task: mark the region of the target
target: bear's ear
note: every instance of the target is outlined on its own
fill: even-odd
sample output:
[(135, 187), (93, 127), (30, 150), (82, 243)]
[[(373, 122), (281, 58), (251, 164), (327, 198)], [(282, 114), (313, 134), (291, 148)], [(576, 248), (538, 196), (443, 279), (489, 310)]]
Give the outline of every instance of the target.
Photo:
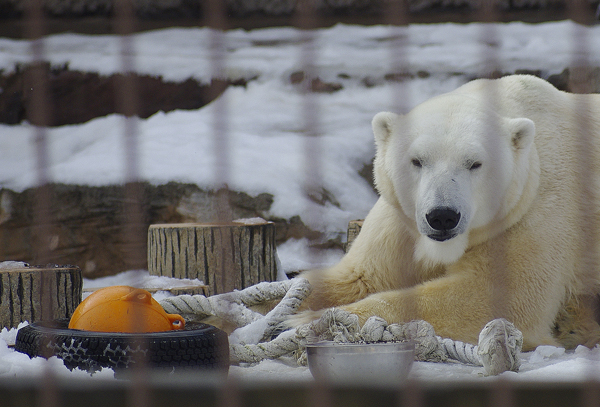
[(509, 126), (511, 137), (511, 142), (514, 149), (517, 150), (528, 148), (533, 142), (535, 134), (535, 125), (533, 121), (529, 119), (525, 118), (517, 118), (513, 119), (509, 119)]
[(382, 147), (385, 143), (393, 131), (393, 122), (397, 119), (398, 115), (388, 112), (381, 112), (376, 114), (372, 121), (372, 127), (377, 147)]

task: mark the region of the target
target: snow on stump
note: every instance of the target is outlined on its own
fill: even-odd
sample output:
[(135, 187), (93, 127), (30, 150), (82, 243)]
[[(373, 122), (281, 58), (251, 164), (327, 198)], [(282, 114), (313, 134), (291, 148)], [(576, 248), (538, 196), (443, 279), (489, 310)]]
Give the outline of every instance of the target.
[(21, 262), (1, 262), (0, 267), (0, 321), (1, 327), (11, 328), (17, 327), (20, 322), (27, 321), (31, 323), (43, 320), (52, 320), (62, 318), (69, 318), (82, 300), (82, 273), (80, 268), (76, 266), (31, 266)]
[(171, 224), (157, 224), (149, 226), (148, 239), (148, 267), (151, 275), (202, 280), (208, 287), (210, 295), (219, 294), (249, 287), (264, 281), (275, 281), (277, 276), (275, 234), (275, 225), (260, 218), (255, 218), (235, 221), (223, 224), (201, 224), (193, 223)]

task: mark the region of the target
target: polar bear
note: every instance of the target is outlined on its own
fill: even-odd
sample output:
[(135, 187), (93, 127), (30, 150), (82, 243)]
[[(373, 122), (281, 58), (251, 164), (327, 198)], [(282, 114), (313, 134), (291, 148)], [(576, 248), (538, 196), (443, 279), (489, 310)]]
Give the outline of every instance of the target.
[(422, 319), (431, 323), (439, 335), (475, 344), (485, 323), (502, 316), (514, 323), (524, 334), (524, 350), (543, 344), (559, 345), (553, 330), (555, 322), (568, 305), (585, 308), (586, 319), (569, 347), (579, 343), (592, 344), (598, 341), (598, 326), (591, 318), (588, 299), (597, 293), (600, 281), (599, 261), (600, 237), (600, 95), (580, 95), (559, 91), (542, 79), (525, 75), (514, 75), (494, 80), (475, 80), (451, 92), (426, 101), (405, 115), (382, 112), (376, 115), (372, 123), (376, 147), (374, 174), (380, 198), (365, 219), (361, 232), (339, 264), (328, 269), (308, 271), (300, 275), (311, 282), (314, 290), (307, 300), (308, 310), (298, 315), (296, 322), (317, 318), (326, 307), (338, 307), (358, 315), (362, 325), (369, 316), (380, 316), (390, 323)]

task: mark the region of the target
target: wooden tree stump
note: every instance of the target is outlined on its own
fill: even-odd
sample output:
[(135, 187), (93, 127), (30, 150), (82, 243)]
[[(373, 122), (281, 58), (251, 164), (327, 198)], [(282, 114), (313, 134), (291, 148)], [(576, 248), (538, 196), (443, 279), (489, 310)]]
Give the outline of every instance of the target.
[(354, 220), (349, 222), (347, 233), (347, 242), (345, 246), (346, 253), (349, 249), (351, 245), (358, 235), (359, 234), (363, 224), (364, 220)]
[(275, 227), (273, 223), (262, 220), (258, 221), (254, 220), (238, 221), (225, 224), (165, 224), (151, 225), (148, 234), (148, 266), (150, 274), (178, 278), (200, 279), (208, 286), (210, 295), (218, 294), (248, 287), (263, 281), (275, 281), (277, 276), (275, 236)]
[(17, 327), (20, 322), (27, 321), (31, 323), (43, 320), (51, 320), (61, 318), (70, 318), (75, 309), (82, 300), (82, 274), (80, 268), (75, 266), (49, 266), (45, 267), (31, 266), (11, 268), (0, 268), (0, 322), (2, 326), (8, 328)]

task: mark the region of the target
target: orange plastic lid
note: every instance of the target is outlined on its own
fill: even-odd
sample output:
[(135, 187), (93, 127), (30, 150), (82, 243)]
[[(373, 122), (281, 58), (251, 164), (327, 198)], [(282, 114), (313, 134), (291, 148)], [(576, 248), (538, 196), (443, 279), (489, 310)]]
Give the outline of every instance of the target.
[(157, 301), (153, 299), (149, 292), (142, 289), (126, 286), (113, 286), (97, 290), (80, 303), (72, 315), (69, 325), (69, 329), (75, 329), (99, 332), (114, 332), (133, 333), (156, 332), (183, 329), (186, 321), (178, 314), (167, 314)]

